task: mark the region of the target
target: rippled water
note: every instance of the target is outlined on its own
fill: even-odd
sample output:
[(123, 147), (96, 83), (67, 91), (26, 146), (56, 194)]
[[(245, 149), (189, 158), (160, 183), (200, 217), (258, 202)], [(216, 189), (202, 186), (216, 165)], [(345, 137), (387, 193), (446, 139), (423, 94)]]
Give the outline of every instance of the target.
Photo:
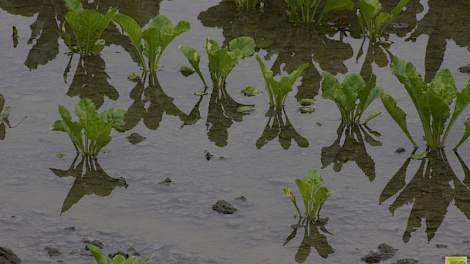
[[(377, 142), (351, 137), (336, 139), (341, 117), (334, 104), (318, 96), (322, 70), (341, 76), (349, 72), (375, 73), (379, 84), (407, 110), (413, 135), (420, 134), (419, 121), (405, 92), (390, 70), (386, 51), (363, 42), (358, 28), (353, 21), (349, 32), (322, 34), (288, 24), (282, 10), (277, 7), (266, 8), (263, 13), (238, 14), (230, 1), (196, 0), (151, 1), (97, 1), (88, 5), (102, 10), (118, 4), (121, 12), (131, 15), (143, 24), (156, 14), (168, 15), (173, 21), (184, 19), (191, 22), (192, 30), (178, 38), (167, 50), (162, 59), (158, 88), (143, 87), (129, 81), (127, 75), (140, 70), (129, 54), (132, 45), (114, 28), (108, 29), (104, 37), (109, 44), (100, 56), (87, 59), (82, 67), (78, 66), (78, 55), (71, 56), (59, 35), (65, 9), (60, 0), (0, 0), (0, 91), (11, 108), (10, 120), (13, 126), (26, 117), (17, 127), (6, 130), (5, 140), (1, 141), (0, 212), (0, 246), (10, 247), (27, 263), (50, 263), (59, 259), (69, 263), (92, 263), (90, 257), (80, 255), (83, 238), (103, 240), (107, 252), (134, 247), (143, 255), (153, 255), (157, 263), (295, 263), (297, 251), (304, 237), (303, 229), (285, 247), (283, 244), (297, 222), (293, 209), (281, 191), (282, 186), (292, 183), (308, 169), (320, 169), (333, 195), (322, 210), (322, 216), (330, 218), (325, 230), (315, 229), (313, 246), (306, 263), (360, 263), (363, 256), (384, 242), (399, 250), (390, 263), (402, 258), (416, 258), (422, 263), (441, 263), (443, 255), (469, 253), (470, 195), (469, 144), (462, 146), (458, 155), (451, 151), (429, 156), (429, 164), (434, 174), (417, 175), (422, 161), (408, 160), (412, 147), (388, 115), (382, 115), (369, 126), (381, 134)], [(390, 28), (392, 45), (387, 52), (413, 62), (428, 81), (441, 69), (449, 68), (461, 89), (470, 77), (458, 69), (470, 63), (469, 4), (462, 0), (442, 1), (411, 1), (405, 14)], [(264, 57), (275, 72), (290, 71), (306, 61), (310, 65), (297, 89), (289, 96), (282, 116), (286, 122), (280, 135), (269, 134), (268, 100), (265, 95), (246, 97), (240, 92), (247, 84), (263, 90), (264, 83), (254, 57), (243, 60), (229, 77), (225, 91), (211, 91), (203, 98), (192, 94), (203, 87), (196, 75), (185, 79), (179, 72), (179, 67), (187, 63), (176, 47), (181, 44), (190, 45), (202, 51), (207, 36), (225, 43), (238, 36), (251, 36), (256, 40), (259, 54)], [(128, 109), (132, 114), (125, 134), (117, 134), (99, 161), (100, 168), (88, 179), (74, 178), (70, 170), (75, 152), (65, 135), (48, 131), (56, 118), (59, 103), (71, 109), (81, 97), (91, 98), (103, 108), (116, 107)], [(219, 199), (226, 199), (239, 209), (234, 215), (219, 215), (210, 208)], [(316, 98), (313, 114), (299, 114), (298, 107), (301, 98)], [(450, 145), (454, 145), (463, 133), (463, 117), (450, 136)], [(242, 104), (256, 104), (256, 112), (246, 115), (238, 114), (235, 109)], [(131, 145), (125, 137), (134, 131), (147, 138), (138, 145)], [(47, 245), (61, 249), (63, 255), (52, 260), (44, 249)], [(12, 26), (18, 27), (19, 43), (15, 49), (11, 41)], [(205, 150), (225, 159), (205, 160)], [(169, 186), (158, 184), (168, 176), (174, 183)], [(382, 104), (376, 101), (370, 111), (383, 110)], [(203, 53), (202, 72), (207, 72), (207, 58)], [(398, 147), (405, 147), (406, 153), (394, 153)], [(248, 198), (245, 202), (234, 199), (242, 195)], [(70, 71), (63, 74), (70, 60)], [(63, 229), (75, 225), (76, 231)]]

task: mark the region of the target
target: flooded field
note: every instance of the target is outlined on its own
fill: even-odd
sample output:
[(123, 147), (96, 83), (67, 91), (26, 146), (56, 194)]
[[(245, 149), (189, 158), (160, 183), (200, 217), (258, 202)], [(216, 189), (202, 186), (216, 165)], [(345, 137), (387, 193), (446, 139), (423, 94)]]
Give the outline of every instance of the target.
[[(5, 125), (0, 139), (0, 246), (13, 250), (23, 263), (95, 263), (84, 247), (87, 241), (99, 240), (105, 253), (137, 251), (141, 256), (152, 256), (152, 263), (235, 263), (240, 264), (271, 263), (397, 263), (442, 263), (445, 255), (470, 255), (470, 142), (465, 142), (456, 153), (452, 150), (465, 132), (464, 122), (470, 115), (468, 107), (456, 122), (448, 137), (446, 148), (428, 152), (426, 157), (417, 157), (426, 147), (419, 117), (406, 91), (391, 71), (391, 56), (397, 56), (412, 63), (427, 82), (431, 82), (441, 69), (450, 69), (459, 90), (465, 87), (470, 76), (470, 3), (464, 0), (434, 1), (410, 1), (405, 12), (387, 27), (388, 45), (375, 45), (364, 36), (354, 16), (344, 14), (342, 24), (333, 19), (325, 29), (290, 23), (281, 1), (267, 2), (262, 10), (240, 11), (231, 0), (132, 0), (83, 1), (84, 7), (104, 12), (112, 7), (133, 18), (142, 26), (157, 15), (165, 15), (174, 22), (185, 20), (191, 24), (191, 29), (177, 37), (166, 49), (151, 83), (129, 81), (129, 74), (142, 72), (130, 41), (113, 22), (102, 35), (107, 44), (99, 55), (85, 56), (71, 52), (63, 33), (67, 9), (62, 0), (0, 0), (0, 93), (9, 109), (9, 126)], [(246, 57), (232, 70), (223, 88), (204, 87), (197, 74), (186, 77), (180, 73), (180, 67), (189, 64), (177, 46), (189, 45), (201, 53), (201, 73), (210, 81), (205, 43), (207, 37), (227, 46), (231, 40), (244, 36), (254, 38), (257, 53), (275, 74), (291, 72), (305, 62), (309, 65), (281, 108), (271, 112), (264, 80), (255, 56)], [(342, 80), (347, 73), (359, 73), (365, 78), (375, 74), (378, 86), (393, 97), (408, 115), (408, 127), (420, 148), (416, 150), (385, 109), (380, 99), (374, 101), (364, 117), (375, 111), (383, 112), (365, 127), (351, 129), (343, 127), (340, 112), (335, 103), (322, 97), (322, 74), (326, 71)], [(67, 134), (51, 131), (61, 105), (73, 110), (79, 101), (89, 98), (101, 112), (113, 107), (127, 110), (123, 134), (113, 131), (113, 139), (95, 161), (90, 162), (78, 156)], [(319, 171), (332, 195), (321, 209), (322, 224), (299, 226), (295, 209), (281, 191), (287, 185), (296, 192), (295, 180), (311, 169)], [(238, 210), (233, 214), (220, 214), (211, 208), (219, 199), (230, 203)], [(377, 246), (394, 248), (387, 259), (365, 262), (371, 251), (382, 252)], [(313, 113), (301, 113), (301, 102), (314, 98)], [(245, 96), (241, 91), (249, 85), (262, 92), (257, 96)], [(383, 0), (384, 7), (390, 10), (398, 1)], [(252, 105), (255, 111), (244, 112), (244, 107)]]

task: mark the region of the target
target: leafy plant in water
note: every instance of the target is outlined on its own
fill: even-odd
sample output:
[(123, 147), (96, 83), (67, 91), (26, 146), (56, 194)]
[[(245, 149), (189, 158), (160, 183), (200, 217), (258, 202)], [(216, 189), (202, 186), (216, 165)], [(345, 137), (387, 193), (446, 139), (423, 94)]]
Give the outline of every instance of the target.
[(275, 79), (272, 71), (267, 68), (264, 62), (258, 55), (256, 58), (258, 62), (265, 81), (265, 87), (270, 101), (270, 105), (281, 109), (284, 104), (288, 94), (293, 90), (293, 86), (303, 73), (305, 69), (310, 65), (306, 64), (302, 64), (295, 70), (288, 75), (282, 77), (278, 80)]
[(141, 261), (135, 256), (130, 256), (129, 258), (125, 258), (125, 257), (119, 254), (117, 255), (113, 258), (112, 259), (103, 253), (102, 253), (101, 249), (95, 246), (91, 245), (87, 245), (88, 248), (91, 252), (94, 257), (97, 264), (133, 264), (146, 263), (149, 261)]
[(58, 110), (61, 117), (61, 119), (55, 121), (51, 130), (67, 133), (78, 153), (79, 152), (84, 156), (96, 157), (97, 154), (107, 145), (111, 142), (111, 133), (112, 129), (119, 131), (123, 129), (125, 122), (124, 122), (126, 111), (118, 109), (111, 109), (101, 113), (97, 113), (94, 103), (88, 99), (82, 99), (76, 107), (75, 112), (79, 120), (75, 122), (72, 118), (71, 114), (66, 107), (60, 105)]
[(306, 24), (319, 23), (325, 18), (332, 13), (342, 11), (348, 11), (353, 10), (354, 6), (354, 2), (351, 0), (286, 0), (289, 18), (296, 23), (302, 23)]
[(113, 19), (118, 13), (118, 9), (110, 9), (106, 14), (102, 14), (95, 10), (84, 9), (79, 0), (65, 0), (65, 3), (69, 11), (66, 15), (65, 19), (67, 23), (73, 31), (78, 49), (81, 55), (88, 56), (88, 55), (99, 54), (105, 45), (105, 41), (101, 37), (103, 33), (109, 25)]
[(296, 197), (289, 187), (285, 186), (283, 189), (284, 194), (288, 197), (296, 209), (299, 216), (305, 218), (310, 221), (314, 222), (318, 220), (320, 211), (323, 205), (330, 196), (330, 192), (327, 188), (323, 186), (323, 178), (317, 171), (312, 170), (306, 172), (303, 179), (296, 179), (296, 183), (299, 193), (300, 193), (304, 203), (304, 214), (302, 215), (301, 211), (297, 203)]
[[(444, 148), (448, 136), (456, 121), (465, 109), (470, 103), (470, 80), (467, 84), (465, 88), (460, 91), (457, 90), (453, 76), (449, 70), (442, 70), (435, 76), (431, 83), (425, 83), (421, 76), (417, 73), (413, 64), (405, 62), (395, 57), (392, 62), (392, 70), (394, 74), (403, 85), (415, 107), (421, 122), (424, 133), (424, 137), (427, 144), (431, 149)], [(407, 118), (406, 114), (397, 104), (395, 100), (392, 96), (382, 93), (381, 98), (384, 105), (388, 112), (414, 146), (418, 147), (407, 127)], [(458, 148), (470, 135), (470, 117), (466, 122), (466, 129), (464, 135), (455, 148)], [(454, 105), (454, 110), (449, 109)]]
[(366, 32), (372, 41), (376, 41), (382, 36), (384, 28), (392, 21), (398, 17), (406, 6), (411, 0), (400, 0), (394, 8), (390, 12), (382, 11), (383, 7), (379, 0), (359, 0), (359, 7), (358, 18), (361, 26)]
[[(128, 36), (136, 51), (141, 67), (147, 72), (157, 72), (160, 58), (165, 50), (176, 37), (190, 30), (190, 23), (186, 21), (180, 21), (174, 26), (170, 19), (164, 16), (157, 16), (152, 19), (142, 28), (139, 25), (132, 17), (122, 14), (117, 14), (114, 20), (120, 25), (122, 29)], [(145, 59), (146, 56), (147, 62)]]
[[(224, 86), (228, 76), (241, 59), (252, 56), (254, 54), (256, 46), (254, 40), (250, 37), (239, 37), (230, 41), (228, 47), (222, 47), (215, 41), (211, 39), (206, 39), (206, 50), (209, 61), (209, 71), (214, 88), (220, 88)], [(200, 55), (195, 49), (185, 46), (180, 46), (180, 49), (185, 57), (186, 57), (192, 68), (200, 77), (206, 87), (208, 86), (200, 70)]]
[[(348, 74), (340, 84), (335, 77), (329, 73), (325, 72), (323, 76), (322, 87), (322, 94), (323, 98), (331, 100), (335, 102), (341, 114), (342, 120), (347, 126), (355, 126), (359, 125), (362, 116), (373, 101), (379, 97), (380, 93), (380, 89), (376, 84), (376, 78), (374, 74), (367, 82), (358, 74)], [(378, 113), (373, 113), (366, 121), (368, 122), (379, 115)]]

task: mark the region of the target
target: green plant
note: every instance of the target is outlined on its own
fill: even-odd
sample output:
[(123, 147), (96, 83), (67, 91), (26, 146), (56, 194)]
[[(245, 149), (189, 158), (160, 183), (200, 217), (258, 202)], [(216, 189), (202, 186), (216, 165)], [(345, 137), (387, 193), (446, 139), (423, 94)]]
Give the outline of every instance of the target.
[[(443, 148), (450, 131), (458, 118), (470, 103), (470, 80), (467, 84), (465, 88), (460, 91), (457, 90), (454, 79), (450, 71), (446, 69), (438, 72), (431, 83), (426, 83), (418, 73), (413, 65), (395, 57), (393, 59), (391, 67), (394, 74), (403, 85), (414, 105), (419, 116), (424, 133), (424, 138), (428, 146), (432, 149)], [(395, 100), (392, 96), (382, 93), (381, 98), (384, 105), (388, 112), (414, 146), (417, 147), (417, 145), (408, 129), (406, 113), (398, 106)], [(460, 146), (470, 135), (470, 117), (466, 122), (466, 130), (463, 137), (455, 148)], [(450, 106), (454, 104), (454, 110), (451, 112)]]
[[(330, 73), (325, 72), (323, 75), (322, 88), (322, 94), (323, 98), (331, 100), (335, 102), (341, 114), (342, 120), (347, 126), (355, 126), (359, 125), (360, 120), (363, 114), (374, 100), (380, 96), (380, 89), (376, 84), (376, 78), (374, 74), (367, 82), (358, 74), (348, 74), (341, 83)], [(366, 121), (368, 122), (379, 115), (378, 113), (373, 113)]]
[[(185, 32), (190, 31), (190, 23), (186, 21), (180, 21), (174, 26), (170, 19), (164, 16), (157, 16), (152, 19), (142, 28), (139, 25), (132, 17), (122, 14), (117, 14), (114, 20), (120, 25), (122, 29), (128, 36), (136, 51), (138, 57), (139, 63), (145, 72), (156, 72), (158, 69), (160, 59), (164, 51), (175, 38)], [(148, 58), (146, 62), (144, 57)]]
[(95, 10), (83, 9), (80, 0), (65, 0), (65, 4), (69, 10), (66, 15), (65, 20), (72, 30), (74, 34), (78, 50), (81, 55), (87, 56), (95, 54), (99, 54), (105, 45), (105, 41), (101, 37), (103, 33), (109, 25), (118, 12), (118, 9), (111, 9), (104, 15)]
[(257, 7), (260, 2), (260, 0), (234, 0), (238, 8), (244, 9), (246, 10), (255, 9)]
[(325, 18), (332, 13), (342, 11), (348, 11), (353, 10), (354, 4), (352, 0), (286, 0), (287, 6), (288, 14), (291, 20), (296, 23), (313, 24), (319, 23)]
[[(209, 71), (214, 88), (219, 88), (223, 87), (229, 74), (240, 61), (241, 59), (252, 56), (254, 54), (256, 46), (254, 40), (250, 37), (239, 37), (230, 41), (228, 47), (222, 47), (215, 41), (211, 39), (206, 39), (206, 51), (208, 55), (209, 63)], [(180, 49), (191, 65), (193, 69), (200, 77), (206, 87), (207, 85), (202, 74), (199, 67), (200, 61), (200, 55), (195, 49), (185, 46), (180, 46)]]
[(125, 257), (119, 254), (115, 256), (115, 257), (111, 259), (111, 258), (102, 253), (101, 249), (95, 246), (91, 245), (87, 245), (88, 248), (91, 252), (94, 257), (97, 264), (134, 264), (145, 263), (148, 261), (141, 261), (135, 256), (130, 256), (129, 258), (125, 258)]
[[(303, 179), (296, 179), (296, 183), (299, 193), (300, 193), (304, 203), (304, 213), (303, 217), (310, 221), (314, 222), (318, 220), (320, 211), (322, 207), (326, 201), (330, 196), (330, 192), (327, 188), (323, 186), (323, 179), (321, 175), (317, 172), (312, 170), (306, 172)], [(288, 197), (296, 209), (299, 216), (302, 217), (302, 214), (297, 204), (296, 197), (289, 187), (285, 186), (283, 189), (284, 194)]]
[(111, 109), (101, 113), (97, 113), (94, 103), (88, 99), (82, 99), (75, 108), (75, 113), (79, 120), (75, 122), (72, 118), (71, 114), (66, 107), (60, 105), (58, 110), (61, 117), (60, 120), (55, 121), (51, 130), (67, 133), (75, 148), (79, 152), (84, 156), (96, 157), (97, 154), (107, 145), (111, 142), (111, 132), (113, 128), (118, 131), (122, 131), (125, 123), (124, 121), (126, 113), (126, 110), (115, 109)]
[(280, 109), (284, 104), (288, 94), (293, 90), (293, 86), (303, 73), (304, 71), (309, 65), (305, 63), (300, 65), (296, 70), (292, 71), (289, 75), (281, 77), (279, 80), (276, 80), (272, 71), (267, 68), (264, 62), (258, 55), (256, 58), (259, 63), (262, 74), (265, 81), (265, 86), (270, 102), (271, 106), (274, 106)]
[(361, 26), (366, 32), (371, 40), (374, 41), (378, 40), (382, 35), (385, 26), (398, 17), (406, 6), (411, 0), (400, 0), (396, 6), (389, 12), (382, 11), (383, 7), (379, 0), (359, 0), (359, 11), (358, 16), (359, 22)]

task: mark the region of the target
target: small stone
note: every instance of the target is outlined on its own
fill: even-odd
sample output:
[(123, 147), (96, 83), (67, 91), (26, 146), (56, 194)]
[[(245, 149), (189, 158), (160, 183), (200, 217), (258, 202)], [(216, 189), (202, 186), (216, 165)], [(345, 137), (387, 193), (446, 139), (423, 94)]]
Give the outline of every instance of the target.
[(3, 264), (19, 264), (21, 263), (21, 259), (11, 250), (7, 248), (3, 247), (0, 247), (0, 263)]
[(133, 133), (127, 137), (128, 140), (131, 144), (135, 145), (140, 143), (146, 139), (146, 137), (144, 137), (141, 135), (137, 133)]
[(418, 260), (414, 259), (406, 258), (408, 259), (400, 259), (393, 263), (394, 264), (417, 264), (418, 262)]
[(459, 67), (459, 71), (462, 73), (465, 73), (470, 74), (470, 64), (466, 65), (461, 67)]
[(117, 256), (119, 255), (125, 257), (126, 259), (130, 257), (129, 256), (127, 253), (121, 251), (117, 251), (117, 252), (107, 255), (112, 259)]
[(69, 231), (76, 231), (76, 227), (72, 226), (64, 228), (64, 230)]
[(48, 257), (56, 257), (62, 255), (62, 253), (56, 248), (47, 246), (43, 249), (46, 250), (48, 255), (50, 256)]
[(395, 154), (396, 153), (400, 154), (406, 152), (406, 149), (402, 147), (398, 148), (395, 150)]
[(165, 185), (169, 186), (173, 181), (169, 178), (168, 177), (163, 180), (164, 181), (159, 182), (159, 184), (164, 185)]
[[(101, 241), (97, 240), (91, 240), (86, 239), (82, 240), (82, 244), (83, 243), (88, 245), (89, 244), (97, 247), (101, 249), (105, 248), (104, 247), (104, 245)], [(87, 246), (84, 248), (88, 250)]]
[(228, 202), (224, 200), (218, 200), (212, 207), (213, 210), (223, 214), (232, 214), (236, 212), (238, 210), (234, 207)]
[(320, 127), (322, 126), (322, 123), (318, 122), (316, 122), (316, 125)]
[(205, 151), (205, 156), (208, 161), (212, 159), (214, 155), (209, 152), (210, 151)]
[(435, 244), (436, 248), (448, 248), (448, 245), (444, 244), (436, 244), (436, 246)]
[(246, 202), (247, 200), (248, 199), (244, 196), (238, 196), (240, 197), (236, 197), (235, 200)]

